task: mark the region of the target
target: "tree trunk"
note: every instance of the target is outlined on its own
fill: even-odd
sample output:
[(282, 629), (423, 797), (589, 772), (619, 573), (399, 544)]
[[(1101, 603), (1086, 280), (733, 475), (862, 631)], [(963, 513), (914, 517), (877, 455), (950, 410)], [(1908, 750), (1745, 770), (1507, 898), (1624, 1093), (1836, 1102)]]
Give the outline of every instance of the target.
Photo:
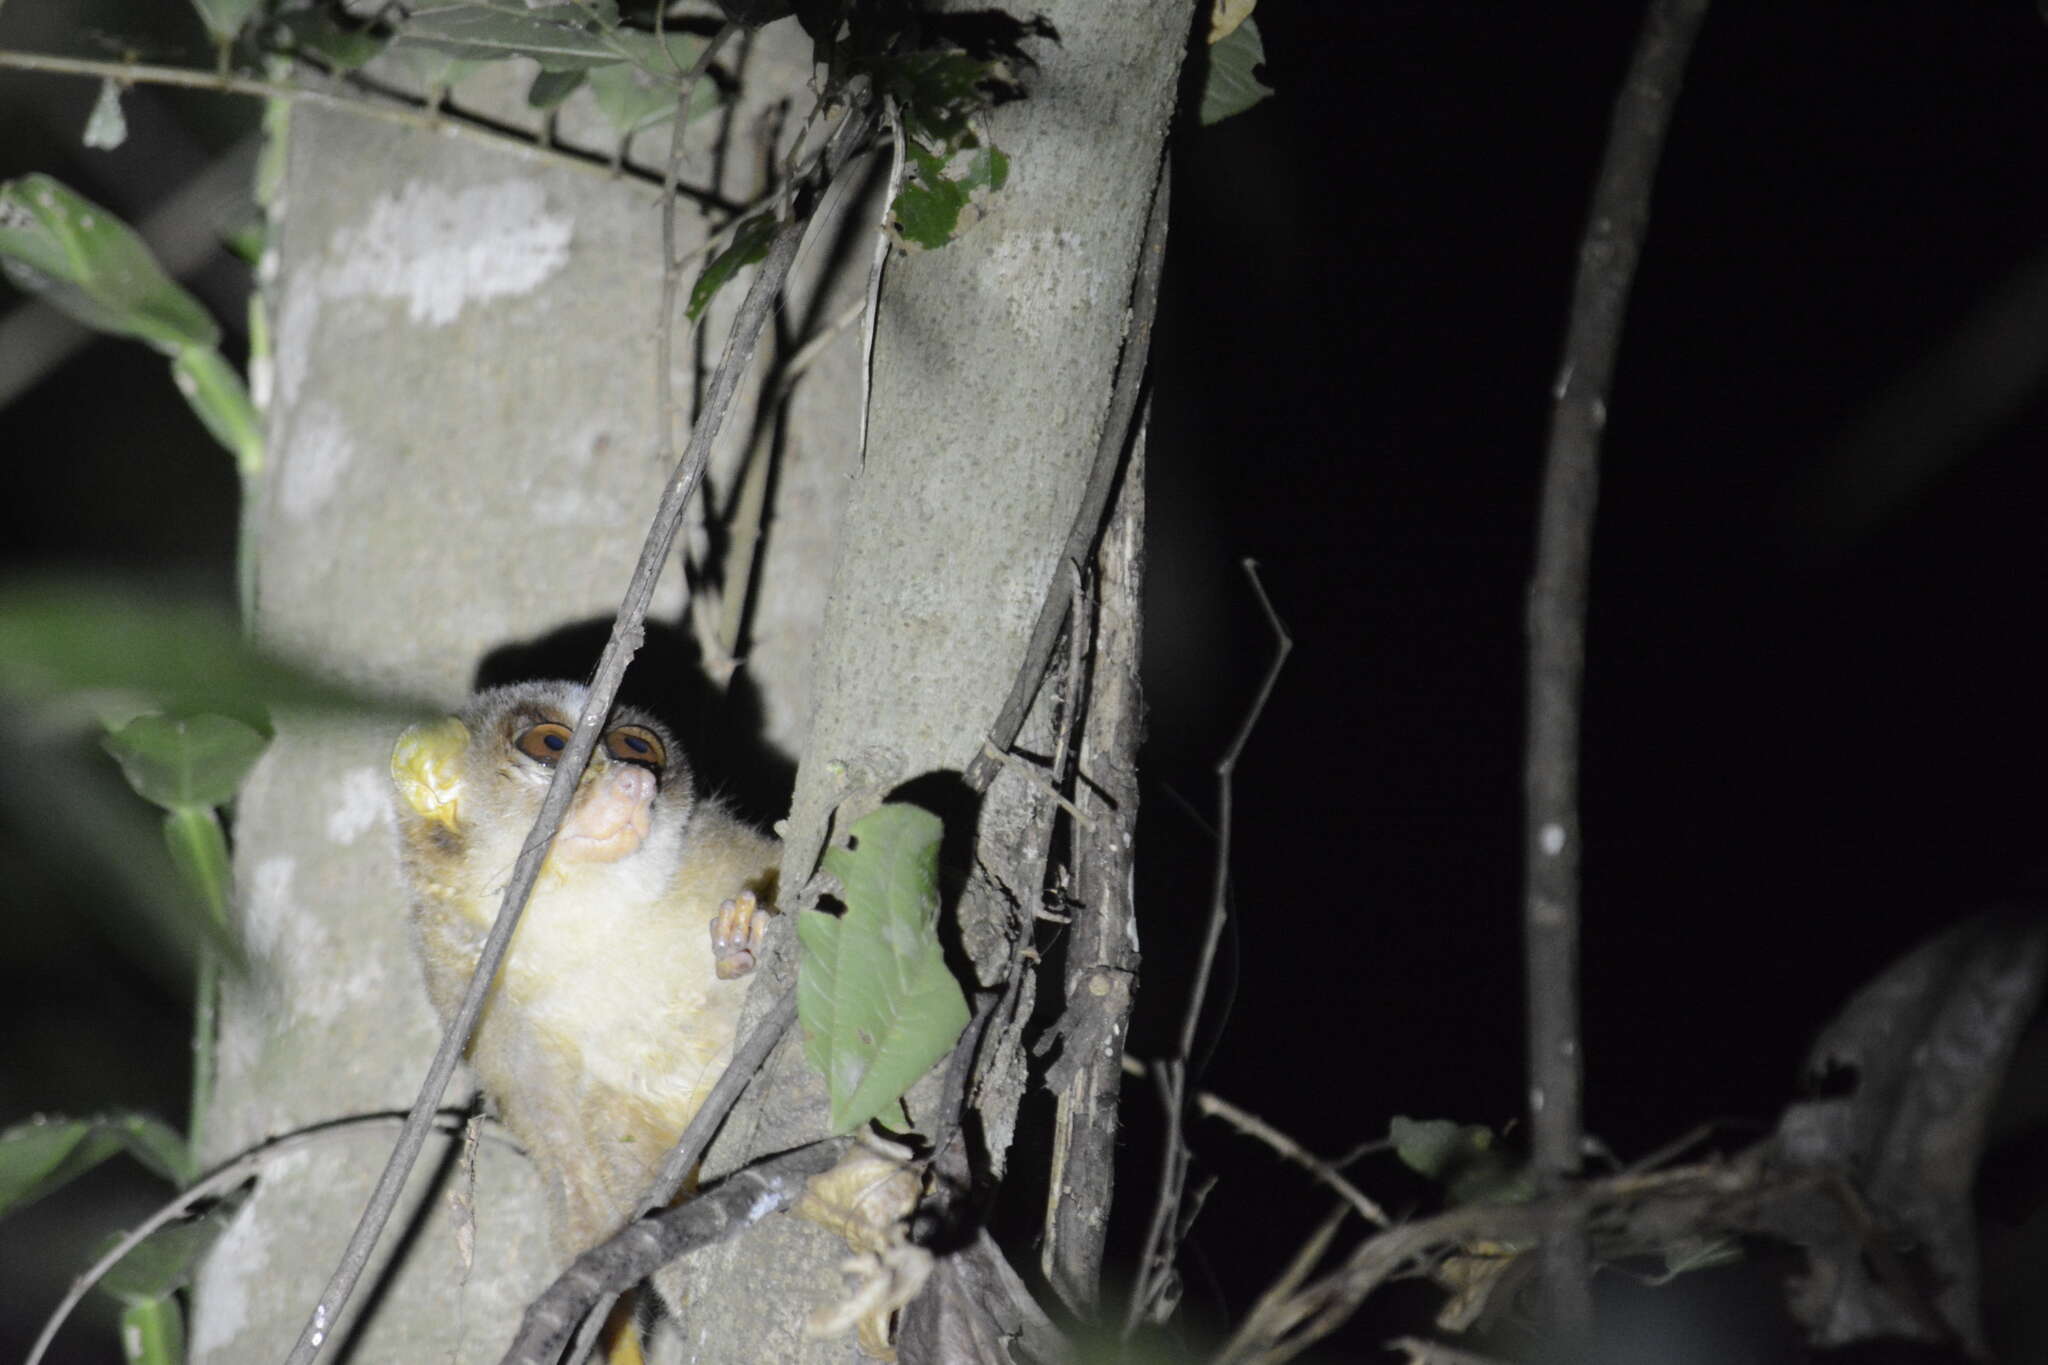
[[(300, 108), (265, 281), (276, 343), (268, 416), (273, 464), (249, 513), (256, 637), (350, 680), (452, 707), (505, 649), (611, 617), (662, 483), (650, 363), (659, 291), (658, 198), (644, 184)], [(1059, 557), (1102, 422), (1190, 13), (1186, 3), (1120, 9), (1063, 0), (1028, 99), (995, 112), (989, 127), (1014, 169), (989, 218), (948, 248), (891, 261), (877, 337), (868, 460), (860, 470), (857, 330), (805, 374), (784, 424), (746, 668), (763, 748), (801, 759), (784, 885), (803, 883), (842, 795), (965, 767), (1000, 705)], [(236, 901), (254, 969), (224, 999), (218, 1092), (207, 1130), (217, 1158), (298, 1126), (408, 1105), (434, 1047), (432, 1019), (408, 941), (386, 808), (391, 725), (286, 718), (239, 804)], [(412, 1199), (385, 1237), (400, 1263), (367, 1279), (326, 1357), (361, 1361), (493, 1361), (549, 1273), (536, 1183), (518, 1155), (486, 1140), (474, 1165), (473, 1230), (458, 1209), (471, 1177), (452, 1145), (430, 1143)], [(272, 1166), (203, 1269), (195, 1293), (195, 1361), (280, 1360), (312, 1309), (392, 1139), (384, 1127), (341, 1137)], [(837, 1290), (842, 1247), (774, 1219), (758, 1234), (700, 1256), (694, 1282), (746, 1288), (706, 1297), (686, 1335), (695, 1360), (851, 1359), (852, 1342), (801, 1343), (801, 1316)], [(809, 42), (788, 22), (753, 37), (723, 194), (749, 198), (776, 98), (804, 98)], [(784, 1047), (713, 1153), (714, 1169), (819, 1134), (816, 1089), (796, 1046)], [(1029, 910), (1037, 902), (1051, 803), (1021, 777), (1000, 777), (981, 816), (979, 854)], [(829, 320), (864, 287), (865, 245), (822, 284), (835, 229), (817, 224), (786, 320)], [(989, 894), (968, 895), (961, 934), (984, 981), (1007, 963), (1014, 926)], [(985, 1101), (988, 1146), (998, 1168), (1023, 1079), (1020, 1063)], [(745, 410), (730, 418), (709, 485), (725, 508), (753, 421)], [(689, 635), (679, 575), (670, 575), (655, 615)], [(712, 156), (698, 150), (684, 179), (708, 184)], [(786, 970), (790, 933), (781, 932), (767, 978)], [(678, 346), (677, 392), (693, 392), (686, 347)], [(874, 216), (850, 193), (835, 211)], [(685, 208), (680, 239), (704, 230)]]

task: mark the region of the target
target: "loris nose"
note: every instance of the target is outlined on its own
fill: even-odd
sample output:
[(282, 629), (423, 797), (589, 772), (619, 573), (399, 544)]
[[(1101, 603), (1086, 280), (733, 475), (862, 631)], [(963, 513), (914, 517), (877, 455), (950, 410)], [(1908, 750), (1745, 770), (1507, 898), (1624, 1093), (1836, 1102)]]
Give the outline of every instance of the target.
[(611, 767), (604, 777), (620, 795), (636, 801), (650, 800), (657, 790), (658, 782), (654, 772), (637, 765), (622, 764)]

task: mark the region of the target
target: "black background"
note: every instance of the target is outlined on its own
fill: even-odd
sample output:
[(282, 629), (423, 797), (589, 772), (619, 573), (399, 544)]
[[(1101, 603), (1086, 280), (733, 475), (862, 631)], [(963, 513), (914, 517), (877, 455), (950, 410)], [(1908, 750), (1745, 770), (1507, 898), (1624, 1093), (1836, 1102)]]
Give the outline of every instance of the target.
[[(1587, 1122), (1626, 1159), (1715, 1117), (1766, 1122), (1790, 1095), (1806, 1040), (1859, 982), (1926, 934), (2027, 883), (2041, 859), (2043, 465), (2048, 306), (2027, 301), (2048, 221), (2048, 27), (2024, 3), (1721, 3), (1708, 17), (1672, 126), (1611, 404), (1594, 571), (1585, 731)], [(1152, 708), (1139, 874), (1147, 971), (1137, 1048), (1160, 1045), (1209, 899), (1213, 818), (1213, 771), (1272, 647), (1237, 561), (1254, 557), (1297, 648), (1238, 770), (1233, 908), (1204, 1083), (1327, 1154), (1383, 1134), (1393, 1113), (1511, 1124), (1523, 1108), (1519, 950), (1522, 613), (1548, 404), (1586, 199), (1640, 11), (1634, 5), (1269, 2), (1258, 10), (1278, 97), (1243, 117), (1181, 137), (1153, 408), (1146, 678)], [(230, 596), (235, 481), (142, 347), (98, 342), (0, 412), (12, 504), (0, 545), (9, 567), (109, 566)], [(7, 1034), (0, 1118), (132, 1104), (182, 1114), (185, 1002), (87, 903), (95, 883), (15, 828), (0, 998)], [(138, 93), (128, 110), (136, 141), (113, 155), (78, 149), (90, 86), (0, 71), (0, 175), (46, 169), (133, 220), (229, 138), (249, 110), (206, 97)], [(1198, 1227), (1188, 1292), (1234, 1318), (1329, 1205), (1263, 1150), (1205, 1125), (1199, 1156), (1224, 1177)], [(55, 1201), (0, 1223), (0, 1275), (9, 1285), (0, 1356), (20, 1350), (95, 1230), (150, 1202), (109, 1169), (102, 1212)], [(2014, 401), (1988, 414), (1946, 393), (1890, 409), (1981, 310), (2003, 306), (2016, 319), (1989, 357), (2015, 369)], [(1718, 1338), (1693, 1333), (1615, 1359), (1777, 1361), (1788, 1348)], [(15, 0), (0, 12), (0, 46), (77, 49), (47, 0)], [(1121, 1212), (1143, 1214), (1154, 1137), (1133, 1124)], [(218, 315), (238, 321), (238, 267), (223, 258), (195, 281)], [(1376, 1156), (1356, 1176), (1404, 1210), (1427, 1195)], [(113, 1359), (108, 1338), (77, 1330), (67, 1360)], [(1885, 459), (1917, 471), (1875, 504)], [(1362, 1326), (1332, 1356), (1379, 1359)]]

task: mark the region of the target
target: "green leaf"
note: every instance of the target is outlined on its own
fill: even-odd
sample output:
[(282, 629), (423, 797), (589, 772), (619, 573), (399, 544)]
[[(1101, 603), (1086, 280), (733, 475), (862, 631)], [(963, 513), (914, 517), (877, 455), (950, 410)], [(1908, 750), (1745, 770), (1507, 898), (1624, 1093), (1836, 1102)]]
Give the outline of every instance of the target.
[(1461, 1125), (1449, 1120), (1416, 1120), (1398, 1114), (1390, 1120), (1388, 1140), (1400, 1160), (1411, 1169), (1431, 1180), (1441, 1181), (1458, 1166), (1469, 1163), (1476, 1155), (1490, 1150), (1493, 1140), (1492, 1130), (1482, 1125)]
[(257, 0), (192, 0), (193, 6), (216, 44), (230, 43), (238, 34), (256, 8)]
[(543, 70), (537, 74), (528, 91), (527, 102), (534, 109), (549, 110), (556, 108), (568, 98), (585, 81), (585, 72), (581, 70), (558, 72)]
[(262, 472), (264, 449), (261, 418), (250, 399), (241, 377), (214, 347), (186, 347), (173, 357), (172, 370), (175, 386), (213, 437), (234, 456), (238, 469), (247, 477)]
[(34, 174), (0, 183), (0, 267), (12, 282), (98, 330), (137, 337), (172, 355), (189, 346), (213, 347), (220, 339), (219, 329), (201, 305), (162, 271), (140, 237), (103, 208), (46, 175)]
[(138, 588), (124, 591), (64, 579), (0, 585), (0, 691), (32, 700), (75, 703), (80, 693), (97, 694), (102, 699), (141, 698), (136, 708), (231, 714), (260, 727), (262, 713), (283, 708), (417, 714), (420, 709), (354, 690), (260, 652), (246, 642), (229, 612), (194, 600), (158, 597)]
[(99, 93), (83, 134), (82, 142), (86, 147), (103, 150), (117, 149), (126, 139), (127, 127), (120, 101), (121, 89), (112, 79), (102, 81)]
[(238, 720), (219, 714), (174, 715), (152, 714), (137, 717), (103, 740), (104, 747), (117, 761), (133, 789), (146, 800), (172, 811), (189, 807), (211, 808), (228, 804), (269, 740), (264, 734)]
[(114, 1134), (125, 1151), (153, 1173), (182, 1188), (196, 1178), (197, 1170), (184, 1137), (161, 1120), (149, 1115), (131, 1112), (104, 1116), (97, 1122)]
[[(700, 55), (706, 40), (686, 33), (667, 34), (667, 56), (652, 34), (623, 30), (614, 35), (615, 43), (628, 59), (624, 62), (589, 70), (588, 79), (597, 107), (614, 129), (624, 136), (673, 119), (682, 79)], [(713, 80), (701, 79), (693, 90), (689, 114), (693, 118), (716, 106), (722, 94)]]
[(253, 269), (259, 265), (261, 256), (268, 243), (268, 222), (259, 215), (252, 217), (238, 226), (223, 232), (222, 243), (247, 265)]
[(779, 226), (773, 214), (764, 212), (740, 222), (728, 247), (707, 263), (692, 288), (686, 311), (687, 318), (694, 323), (716, 295), (742, 267), (763, 260)]
[(10, 1212), (55, 1191), (124, 1149), (152, 1171), (182, 1186), (191, 1180), (191, 1166), (183, 1139), (159, 1120), (137, 1113), (90, 1119), (34, 1118), (0, 1133), (0, 1214)]
[(185, 1332), (182, 1311), (175, 1297), (166, 1296), (125, 1305), (121, 1311), (119, 1327), (124, 1360), (130, 1365), (181, 1365), (185, 1358)]
[[(141, 1304), (168, 1296), (189, 1285), (195, 1266), (222, 1232), (232, 1213), (218, 1206), (206, 1216), (162, 1226), (136, 1245), (101, 1278), (97, 1287), (126, 1304)], [(94, 1256), (103, 1255), (125, 1234), (116, 1233), (105, 1240)]]
[(886, 1110), (954, 1044), (970, 1018), (965, 997), (945, 962), (936, 931), (939, 908), (936, 867), (943, 824), (932, 813), (904, 804), (887, 804), (852, 825), (853, 847), (829, 849), (823, 868), (842, 883), (846, 911), (841, 917), (815, 910), (800, 914), (799, 1014), (807, 1056), (826, 1078), (832, 1131), (845, 1133)]
[[(165, 841), (181, 878), (210, 913), (210, 923), (222, 938), (231, 938), (232, 930), (228, 915), (228, 896), (231, 883), (231, 860), (219, 817), (214, 807), (193, 805), (167, 811), (164, 820)], [(237, 967), (245, 965), (236, 951), (232, 956)]]
[(459, 4), (417, 13), (405, 22), (398, 39), (401, 46), (423, 46), (457, 57), (482, 61), (528, 56), (546, 71), (565, 71), (607, 65), (620, 61), (620, 54), (586, 11), (569, 4), (534, 10), (507, 10), (481, 4)]
[(1535, 1195), (1533, 1178), (1525, 1162), (1498, 1147), (1493, 1132), (1483, 1125), (1461, 1125), (1449, 1120), (1416, 1120), (1397, 1115), (1390, 1121), (1388, 1139), (1400, 1160), (1416, 1172), (1442, 1185), (1451, 1204), (1526, 1202)]
[(64, 1185), (121, 1149), (117, 1138), (98, 1132), (93, 1122), (87, 1120), (38, 1118), (0, 1133), (0, 1213), (10, 1212)]
[(912, 172), (892, 205), (892, 224), (901, 239), (927, 249), (940, 249), (981, 217), (980, 204), (1007, 182), (1008, 158), (993, 146), (974, 146), (965, 150), (965, 159), (957, 176), (947, 174), (949, 159), (907, 135), (906, 150)]
[(1256, 74), (1266, 59), (1255, 20), (1248, 18), (1228, 35), (1208, 48), (1208, 63), (1202, 90), (1199, 111), (1199, 124), (1208, 126), (1249, 109), (1275, 92)]
[(365, 65), (381, 53), (391, 42), (392, 33), (375, 25), (341, 22), (326, 8), (293, 10), (279, 16), (277, 21), (289, 36), (291, 46), (310, 54), (339, 71), (353, 71)]

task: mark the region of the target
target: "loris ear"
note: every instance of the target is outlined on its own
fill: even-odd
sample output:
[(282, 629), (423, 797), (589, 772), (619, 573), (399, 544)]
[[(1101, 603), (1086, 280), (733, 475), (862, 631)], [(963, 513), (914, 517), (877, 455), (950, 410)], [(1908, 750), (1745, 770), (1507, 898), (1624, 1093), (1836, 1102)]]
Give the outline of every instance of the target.
[(391, 775), (395, 789), (416, 815), (454, 829), (458, 818), (458, 800), (461, 788), (461, 756), (470, 742), (470, 732), (458, 718), (448, 717), (436, 722), (418, 724), (407, 729), (396, 742), (391, 759)]

